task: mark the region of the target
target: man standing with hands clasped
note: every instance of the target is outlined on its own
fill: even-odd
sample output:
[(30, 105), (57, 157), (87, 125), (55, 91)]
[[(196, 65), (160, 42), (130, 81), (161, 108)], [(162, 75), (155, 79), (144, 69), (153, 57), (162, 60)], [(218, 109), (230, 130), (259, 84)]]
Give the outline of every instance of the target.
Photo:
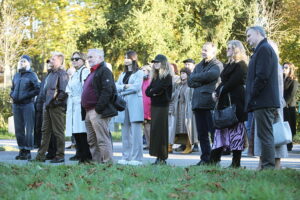
[(262, 151), (261, 153), (262, 169), (273, 169), (275, 165), (275, 151), (273, 131), (272, 125), (277, 114), (277, 110), (280, 106), (279, 98), (278, 77), (278, 61), (277, 56), (273, 49), (269, 44), (266, 37), (266, 34), (263, 28), (259, 26), (254, 26), (246, 29), (247, 41), (254, 49), (254, 52), (250, 59), (246, 87), (245, 105), (248, 112), (254, 112), (254, 116), (256, 127), (257, 135), (261, 142), (261, 147)]

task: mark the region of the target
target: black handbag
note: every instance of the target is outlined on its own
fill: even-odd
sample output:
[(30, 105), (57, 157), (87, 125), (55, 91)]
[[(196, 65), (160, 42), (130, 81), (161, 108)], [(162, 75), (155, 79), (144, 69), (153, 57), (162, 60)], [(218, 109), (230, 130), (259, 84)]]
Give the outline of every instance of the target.
[(126, 102), (122, 97), (117, 94), (116, 95), (115, 93), (114, 98), (113, 104), (115, 108), (119, 111), (124, 111), (126, 107)]
[[(218, 129), (230, 128), (238, 122), (238, 120), (236, 116), (236, 105), (232, 104), (231, 103), (231, 99), (229, 93), (228, 94), (229, 102), (229, 106), (223, 109), (218, 110), (217, 108), (218, 108), (219, 99), (217, 100), (213, 113), (213, 119), (214, 127)], [(222, 90), (221, 88), (220, 95)]]

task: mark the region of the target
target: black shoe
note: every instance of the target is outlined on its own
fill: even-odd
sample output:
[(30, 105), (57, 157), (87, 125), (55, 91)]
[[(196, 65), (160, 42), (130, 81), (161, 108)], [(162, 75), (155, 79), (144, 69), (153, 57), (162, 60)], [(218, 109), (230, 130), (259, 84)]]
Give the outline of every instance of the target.
[(144, 147), (143, 150), (149, 150), (149, 147)]
[(53, 160), (55, 157), (56, 156), (48, 153), (47, 153), (45, 157), (46, 157), (46, 160)]
[(194, 144), (196, 145), (193, 145), (192, 152), (199, 152), (199, 148), (198, 144)]
[(71, 157), (68, 159), (71, 161), (77, 161), (81, 158), (80, 157), (76, 155)]
[(82, 160), (83, 159), (79, 160), (78, 164), (93, 164), (92, 160), (90, 159), (86, 159)]
[(200, 166), (209, 165), (209, 162), (207, 161), (201, 160), (194, 166)]
[(49, 162), (52, 163), (61, 163), (65, 162), (65, 159), (63, 158), (55, 157), (54, 159)]
[(19, 160), (30, 160), (31, 159), (31, 155), (30, 150), (23, 150), (23, 153), (20, 157), (19, 155)]
[(33, 163), (40, 162), (44, 162), (47, 160), (39, 158), (35, 157), (37, 158), (33, 159), (28, 160), (28, 161)]
[(75, 144), (71, 144), (71, 145), (65, 148), (66, 149), (76, 149), (76, 145)]
[(19, 153), (15, 158), (16, 160), (20, 160), (20, 158), (24, 155), (24, 151), (25, 150), (21, 149), (20, 148)]
[(180, 145), (179, 147), (175, 148), (175, 151), (178, 152), (184, 151), (186, 147), (186, 145), (182, 145), (184, 144)]

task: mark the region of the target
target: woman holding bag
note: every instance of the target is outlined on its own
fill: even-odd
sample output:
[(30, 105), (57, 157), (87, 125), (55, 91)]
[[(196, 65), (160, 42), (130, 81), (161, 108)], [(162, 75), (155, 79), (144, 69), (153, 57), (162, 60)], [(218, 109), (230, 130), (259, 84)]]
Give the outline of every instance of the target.
[(233, 152), (232, 162), (230, 167), (236, 168), (240, 167), (241, 153), (244, 149), (245, 143), (245, 137), (247, 133), (245, 127), (244, 122), (247, 118), (247, 114), (244, 110), (245, 83), (247, 75), (247, 58), (243, 44), (237, 40), (232, 40), (228, 42), (227, 52), (228, 62), (225, 66), (220, 76), (221, 78), (221, 82), (214, 94), (214, 98), (218, 100), (218, 109), (223, 109), (229, 106), (230, 102), (236, 106), (236, 115), (238, 122), (232, 126), (227, 128), (221, 129), (216, 129), (214, 137), (214, 142), (212, 148), (211, 157), (210, 159), (212, 164), (216, 164), (221, 161), (222, 150), (229, 150)]
[(119, 95), (123, 96), (126, 102), (126, 106), (125, 111), (119, 112), (118, 116), (116, 117), (115, 122), (122, 123), (122, 136), (123, 154), (122, 159), (118, 161), (118, 164), (128, 165), (142, 165), (143, 152), (142, 131), (142, 124), (144, 120), (144, 112), (142, 94), (142, 86), (144, 74), (142, 70), (139, 70), (137, 59), (137, 53), (133, 51), (128, 51), (125, 56), (124, 65), (125, 63), (125, 68), (124, 72), (120, 75), (118, 80), (116, 83), (116, 87)]

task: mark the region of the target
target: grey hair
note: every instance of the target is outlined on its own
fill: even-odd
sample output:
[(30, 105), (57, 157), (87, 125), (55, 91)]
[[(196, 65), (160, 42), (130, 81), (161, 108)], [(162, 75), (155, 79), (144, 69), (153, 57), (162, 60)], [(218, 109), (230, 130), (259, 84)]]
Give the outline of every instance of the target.
[(88, 49), (88, 52), (93, 52), (97, 54), (95, 55), (98, 55), (104, 59), (104, 50), (100, 49), (102, 50), (98, 49)]
[(265, 38), (266, 37), (266, 33), (264, 28), (261, 26), (252, 26), (246, 29), (246, 33), (250, 30), (252, 29), (253, 30), (257, 32), (263, 37)]

